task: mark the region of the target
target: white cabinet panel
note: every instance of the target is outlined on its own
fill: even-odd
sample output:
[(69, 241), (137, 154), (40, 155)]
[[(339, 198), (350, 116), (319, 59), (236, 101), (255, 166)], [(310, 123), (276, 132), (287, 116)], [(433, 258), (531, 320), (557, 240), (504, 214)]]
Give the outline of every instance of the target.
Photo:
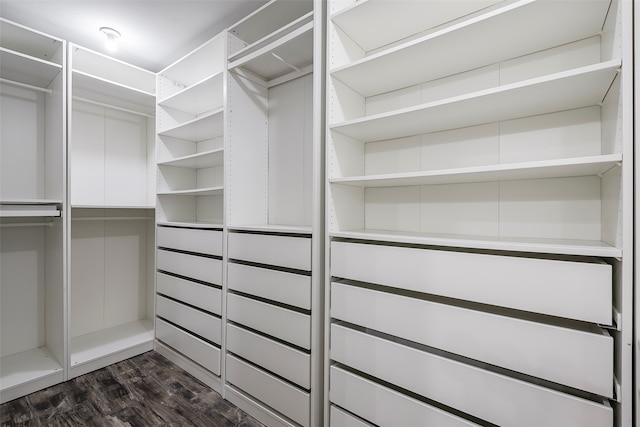
[(495, 424), (503, 426), (534, 427), (555, 425), (567, 427), (601, 427), (613, 425), (613, 411), (611, 407), (498, 374), (356, 331), (334, 324), (331, 329), (331, 358), (340, 363), (354, 367), (365, 373)]
[(288, 380), (293, 382), (306, 389), (310, 389), (310, 355), (234, 325), (228, 325), (226, 332), (227, 350), (252, 362)]
[(157, 269), (166, 271), (210, 283), (220, 285), (222, 282), (222, 261), (217, 259), (203, 257), (168, 251), (159, 249), (157, 252)]
[(334, 405), (331, 405), (330, 410), (330, 415), (329, 422), (331, 426), (336, 427), (373, 427), (373, 425), (363, 421), (350, 414), (339, 408)]
[(157, 232), (157, 246), (162, 247), (217, 256), (222, 256), (222, 231), (212, 230), (194, 229), (167, 227), (158, 227)]
[(157, 293), (162, 294), (218, 315), (222, 314), (222, 292), (220, 289), (172, 276), (162, 273), (158, 273), (156, 283), (157, 289)]
[(256, 398), (269, 405), (301, 425), (308, 426), (310, 417), (310, 399), (309, 394), (283, 381), (241, 361), (233, 356), (227, 355), (226, 360), (226, 373), (227, 381), (249, 393)]
[(550, 325), (428, 301), (357, 287), (333, 283), (331, 290), (331, 314), (334, 318), (457, 354), (611, 398), (613, 393), (613, 340), (609, 334), (584, 331)]
[(160, 319), (156, 319), (156, 338), (170, 346), (217, 375), (220, 375), (220, 349)]
[(190, 331), (206, 339), (215, 343), (221, 343), (221, 320), (205, 313), (161, 296), (157, 296), (157, 315)]
[(228, 263), (228, 288), (234, 290), (306, 309), (311, 309), (311, 277), (303, 275), (256, 267), (233, 263)]
[(229, 320), (239, 323), (259, 331), (281, 339), (303, 348), (310, 349), (311, 342), (310, 331), (311, 325), (310, 316), (297, 312), (237, 295), (229, 294), (227, 298), (227, 315)]
[[(412, 426), (420, 426), (457, 427), (477, 425), (429, 405), (346, 371), (333, 365), (330, 369), (330, 398), (332, 402), (381, 427)], [(350, 416), (332, 406), (331, 415), (331, 425), (335, 427), (334, 420), (338, 421), (337, 426), (344, 425), (365, 426), (365, 424), (353, 424), (353, 421), (349, 420)], [(341, 420), (348, 420), (349, 424)]]
[(333, 276), (477, 302), (602, 324), (611, 324), (612, 290), (612, 267), (604, 263), (568, 261), (455, 252), (341, 242), (332, 242), (331, 247), (331, 263)]
[(307, 238), (273, 235), (260, 234), (238, 233), (231, 232), (229, 235), (229, 242), (228, 247), (230, 259), (236, 259), (296, 269), (309, 271), (311, 268), (311, 239)]

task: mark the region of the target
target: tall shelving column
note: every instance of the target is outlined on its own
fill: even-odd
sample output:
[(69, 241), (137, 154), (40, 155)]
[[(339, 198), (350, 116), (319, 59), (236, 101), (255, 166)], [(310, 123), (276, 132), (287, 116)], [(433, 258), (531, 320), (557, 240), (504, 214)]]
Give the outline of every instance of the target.
[(66, 200), (66, 127), (65, 94), (66, 42), (57, 38), (4, 19), (0, 20), (0, 173), (0, 404), (61, 382), (65, 380), (66, 338), (65, 326), (66, 318), (65, 291), (66, 271), (66, 219), (68, 215)]
[(156, 350), (172, 360), (217, 391), (222, 392), (221, 382), (223, 253), (224, 191), (224, 141), (226, 57), (226, 33), (221, 33), (157, 74), (157, 207), (157, 291)]
[(225, 165), (227, 245), (225, 303), (225, 397), (269, 426), (318, 426), (322, 423), (323, 298), (322, 291), (324, 264), (322, 165), (323, 117), (323, 1), (292, 1), (273, 0), (228, 28), (227, 145)]
[(71, 210), (70, 222), (69, 271), (69, 377), (72, 378), (153, 349), (154, 325), (154, 210), (155, 156), (153, 140), (155, 119), (155, 74), (80, 46), (69, 44), (69, 198)]
[(417, 418), (430, 425), (632, 426), (633, 216), (632, 1), (557, 1), (393, 2), (370, 1), (330, 1), (327, 34), (327, 221), (330, 261), (327, 330), (329, 335), (327, 412), (330, 426), (414, 424)]

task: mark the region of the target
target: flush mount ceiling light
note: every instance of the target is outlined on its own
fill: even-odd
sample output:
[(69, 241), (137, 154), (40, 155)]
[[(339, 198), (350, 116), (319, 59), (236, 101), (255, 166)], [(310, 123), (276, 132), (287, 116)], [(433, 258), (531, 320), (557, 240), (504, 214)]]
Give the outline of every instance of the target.
[(117, 45), (116, 40), (122, 35), (118, 31), (112, 28), (108, 27), (100, 27), (100, 31), (105, 34), (106, 38), (105, 45), (106, 49), (112, 52), (117, 50)]

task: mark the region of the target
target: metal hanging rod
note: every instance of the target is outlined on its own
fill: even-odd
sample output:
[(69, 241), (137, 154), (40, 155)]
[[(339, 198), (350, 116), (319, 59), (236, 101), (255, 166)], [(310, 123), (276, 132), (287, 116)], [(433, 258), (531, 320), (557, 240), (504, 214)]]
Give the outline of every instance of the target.
[(53, 90), (52, 89), (44, 88), (37, 86), (26, 84), (3, 78), (0, 78), (0, 83), (4, 83), (12, 85), (42, 92), (52, 95), (53, 94)]
[(155, 118), (155, 116), (153, 115), (134, 110), (121, 107), (106, 103), (104, 103), (77, 96), (73, 96), (73, 99), (91, 104), (121, 111), (131, 113), (142, 116), (150, 118)]
[(42, 226), (51, 227), (53, 226), (53, 222), (49, 221), (50, 222), (41, 222), (19, 223), (0, 223), (0, 228), (25, 227), (29, 227)]

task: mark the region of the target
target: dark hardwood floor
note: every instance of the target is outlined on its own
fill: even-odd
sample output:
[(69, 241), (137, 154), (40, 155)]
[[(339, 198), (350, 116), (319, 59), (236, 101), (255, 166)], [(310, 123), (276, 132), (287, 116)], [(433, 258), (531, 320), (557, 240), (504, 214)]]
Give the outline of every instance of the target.
[(240, 427), (261, 427), (260, 423), (230, 403), (226, 401), (217, 393), (156, 352), (149, 352), (133, 358), (1, 405), (0, 416), (2, 426), (97, 426), (101, 427), (174, 426)]

